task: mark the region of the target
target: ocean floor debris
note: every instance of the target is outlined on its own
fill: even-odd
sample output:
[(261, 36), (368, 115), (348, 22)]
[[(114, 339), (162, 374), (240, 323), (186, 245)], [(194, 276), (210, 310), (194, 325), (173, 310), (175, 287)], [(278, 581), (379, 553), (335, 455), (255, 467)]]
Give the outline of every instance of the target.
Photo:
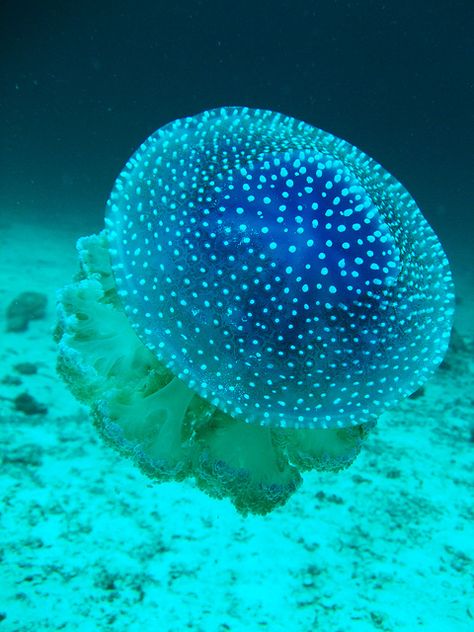
[(21, 332), (26, 331), (31, 320), (38, 320), (44, 318), (46, 313), (47, 297), (44, 293), (33, 291), (27, 291), (19, 294), (9, 305), (6, 313), (7, 323), (6, 330), (10, 332)]

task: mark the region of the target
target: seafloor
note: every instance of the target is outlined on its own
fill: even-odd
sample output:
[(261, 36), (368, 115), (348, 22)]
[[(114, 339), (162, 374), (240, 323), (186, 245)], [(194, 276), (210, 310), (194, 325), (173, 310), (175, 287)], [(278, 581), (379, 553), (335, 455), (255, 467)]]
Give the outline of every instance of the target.
[[(84, 229), (77, 225), (3, 222), (0, 227), (0, 303), (2, 310), (0, 357), (0, 429), (3, 460), (0, 481), (0, 631), (73, 630), (251, 632), (258, 630), (294, 632), (408, 631), (416, 630), (468, 632), (474, 630), (474, 421), (472, 273), (459, 262), (456, 281), (458, 300), (456, 331), (448, 356), (434, 378), (421, 391), (381, 419), (354, 465), (342, 474), (306, 474), (303, 485), (286, 506), (263, 518), (241, 518), (227, 501), (211, 500), (188, 483), (154, 486), (135, 467), (102, 443), (88, 419), (86, 410), (75, 401), (55, 374), (55, 345), (53, 341), (55, 289), (69, 281), (76, 268), (74, 242)], [(45, 318), (31, 321), (25, 332), (5, 332), (5, 310), (12, 300), (22, 291), (45, 292), (49, 302)]]

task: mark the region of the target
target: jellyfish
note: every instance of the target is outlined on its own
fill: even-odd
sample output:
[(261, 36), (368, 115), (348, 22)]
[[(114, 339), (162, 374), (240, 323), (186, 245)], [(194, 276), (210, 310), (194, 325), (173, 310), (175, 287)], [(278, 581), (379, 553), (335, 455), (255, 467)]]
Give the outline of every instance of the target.
[(437, 237), (404, 187), (375, 161), (349, 143), (315, 127), (279, 113), (242, 107), (224, 107), (175, 121), (157, 130), (135, 152), (117, 178), (107, 205), (104, 231), (78, 240), (80, 273), (58, 296), (58, 370), (76, 398), (89, 406), (94, 424), (107, 443), (132, 460), (155, 482), (191, 479), (210, 496), (230, 499), (240, 513), (265, 514), (286, 503), (302, 482), (302, 473), (311, 470), (338, 471), (350, 466), (380, 415), (416, 390), (433, 373), (445, 354), (452, 324), (453, 288), (448, 262)]

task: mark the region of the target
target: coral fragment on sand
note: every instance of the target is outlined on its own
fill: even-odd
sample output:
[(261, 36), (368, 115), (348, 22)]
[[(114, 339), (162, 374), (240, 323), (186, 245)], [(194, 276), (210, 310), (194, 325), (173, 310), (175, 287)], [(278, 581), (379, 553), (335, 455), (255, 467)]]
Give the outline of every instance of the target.
[(8, 306), (6, 314), (7, 323), (6, 330), (13, 332), (22, 332), (26, 330), (30, 321), (44, 318), (46, 311), (47, 301), (47, 297), (44, 293), (30, 291), (20, 293)]

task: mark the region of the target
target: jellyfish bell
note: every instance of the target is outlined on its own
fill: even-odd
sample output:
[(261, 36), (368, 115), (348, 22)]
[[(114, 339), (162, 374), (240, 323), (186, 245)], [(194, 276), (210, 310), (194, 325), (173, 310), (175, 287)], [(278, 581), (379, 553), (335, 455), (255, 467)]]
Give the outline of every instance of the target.
[(90, 405), (95, 423), (107, 441), (136, 461), (155, 480), (180, 480), (193, 475), (201, 489), (216, 497), (228, 496), (241, 512), (265, 513), (286, 502), (301, 482), (300, 472), (311, 469), (338, 470), (353, 462), (363, 439), (381, 413), (418, 388), (433, 372), (446, 351), (453, 313), (452, 283), (447, 260), (435, 235), (407, 191), (377, 163), (350, 144), (316, 128), (281, 114), (244, 108), (222, 108), (170, 123), (151, 135), (132, 156), (117, 179), (107, 206), (105, 231), (79, 242), (82, 279), (62, 291), (59, 302), (59, 369), (77, 396)]

